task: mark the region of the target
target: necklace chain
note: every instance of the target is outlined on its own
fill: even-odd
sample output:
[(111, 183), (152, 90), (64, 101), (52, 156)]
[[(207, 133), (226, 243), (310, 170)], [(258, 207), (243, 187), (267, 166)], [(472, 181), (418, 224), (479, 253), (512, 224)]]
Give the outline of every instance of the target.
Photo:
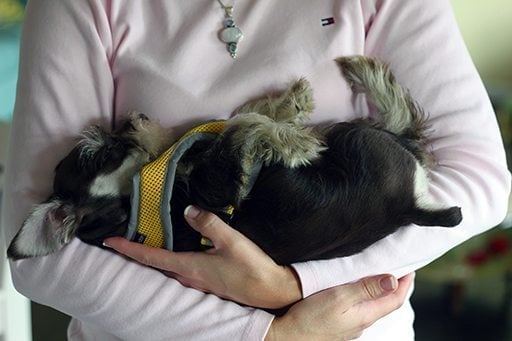
[(233, 13), (235, 2), (234, 0), (233, 3), (231, 6), (226, 6), (221, 0), (217, 0), (221, 6), (225, 11), (226, 17), (231, 18), (233, 17)]
[(221, 6), (225, 11), (226, 17), (231, 18), (233, 17), (233, 14), (235, 1), (232, 2), (234, 3), (230, 6), (226, 6), (221, 0), (218, 0), (218, 1)]

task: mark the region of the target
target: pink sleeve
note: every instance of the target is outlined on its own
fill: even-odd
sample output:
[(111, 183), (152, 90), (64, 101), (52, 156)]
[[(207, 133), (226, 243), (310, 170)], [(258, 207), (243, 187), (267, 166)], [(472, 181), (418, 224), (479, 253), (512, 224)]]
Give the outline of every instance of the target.
[(441, 204), (462, 206), (464, 221), (455, 228), (407, 226), (363, 252), (351, 257), (294, 265), (302, 282), (304, 296), (334, 285), (351, 281), (373, 274), (389, 272), (400, 276), (419, 269), (467, 239), (500, 223), (507, 210), (510, 181), (503, 146), (494, 113), (483, 85), (467, 51), (458, 29), (448, 0), (416, 1), (398, 1), (394, 0), (374, 1), (361, 1), (367, 19), (366, 54), (388, 62), (399, 81), (409, 89), (412, 95), (429, 113), (430, 143), (438, 164), (431, 174), (430, 193)]
[[(29, 2), (23, 33), (20, 72), (15, 112), (12, 125), (8, 169), (6, 174), (2, 223), (6, 240), (11, 241), (32, 204), (42, 201), (50, 191), (55, 165), (68, 151), (82, 128), (93, 123), (109, 125), (112, 121), (114, 86), (109, 60), (112, 53), (112, 45), (106, 5), (102, 1), (49, 0)], [(91, 328), (124, 340), (161, 340), (262, 339), (274, 316), (262, 311), (248, 308), (182, 286), (177, 282), (152, 269), (138, 265), (110, 252), (75, 241), (58, 253), (45, 257), (11, 262), (12, 275), (16, 289), (34, 301), (53, 307), (79, 319)]]

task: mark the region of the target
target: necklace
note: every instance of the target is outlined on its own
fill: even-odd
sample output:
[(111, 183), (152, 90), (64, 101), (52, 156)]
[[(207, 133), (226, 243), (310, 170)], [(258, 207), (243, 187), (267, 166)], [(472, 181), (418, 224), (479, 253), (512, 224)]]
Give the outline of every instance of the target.
[(219, 37), (221, 41), (227, 44), (227, 48), (232, 58), (236, 58), (238, 50), (238, 43), (244, 38), (242, 31), (237, 27), (233, 17), (234, 4), (235, 2), (233, 0), (233, 5), (227, 7), (221, 0), (217, 0), (225, 12), (225, 16), (226, 18), (224, 22), (225, 26), (219, 33)]

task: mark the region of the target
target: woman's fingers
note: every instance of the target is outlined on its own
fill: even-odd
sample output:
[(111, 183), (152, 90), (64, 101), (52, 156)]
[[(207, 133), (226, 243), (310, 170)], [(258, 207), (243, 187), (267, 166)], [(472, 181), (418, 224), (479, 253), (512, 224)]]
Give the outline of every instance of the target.
[(239, 232), (231, 228), (221, 219), (216, 215), (207, 211), (199, 209), (194, 206), (188, 206), (185, 210), (184, 215), (189, 225), (203, 236), (210, 240), (216, 248), (220, 248), (226, 245), (231, 245), (235, 239), (239, 236)]
[(380, 275), (363, 279), (354, 283), (334, 287), (310, 296), (293, 305), (287, 313), (281, 317), (276, 318), (272, 324), (268, 334), (266, 340), (279, 340), (283, 339), (304, 340), (349, 340), (360, 336), (364, 330), (380, 318), (392, 312), (402, 305), (409, 290), (413, 277), (409, 275), (397, 281), (390, 275)]
[(129, 241), (121, 237), (112, 237), (104, 240), (104, 245), (115, 250), (119, 253), (124, 255), (144, 265), (158, 269), (170, 272), (182, 273), (186, 267), (186, 257), (188, 257), (188, 253), (183, 253), (177, 254), (164, 249), (156, 248)]
[[(382, 289), (381, 296), (373, 299), (369, 298), (372, 294), (361, 294), (360, 298), (364, 296), (367, 298), (361, 300), (353, 306), (352, 312), (354, 315), (354, 320), (359, 320), (359, 324), (361, 328), (366, 329), (376, 321), (397, 309), (402, 305), (406, 298), (414, 278), (414, 274), (410, 274), (398, 280), (397, 285), (398, 286), (395, 290), (389, 291), (385, 289)], [(360, 288), (365, 291), (367, 289)]]
[(398, 287), (398, 282), (396, 278), (391, 275), (382, 275), (378, 278), (372, 277), (363, 279), (347, 286), (346, 290), (341, 291), (343, 296), (341, 299), (348, 304), (352, 305), (367, 301), (374, 300), (386, 296), (395, 291)]
[[(176, 253), (163, 249), (150, 247), (145, 245), (129, 241), (120, 237), (113, 237), (105, 240), (104, 245), (111, 248), (124, 255), (142, 264), (162, 270), (182, 274), (186, 274), (188, 269), (193, 266), (201, 255), (201, 253), (184, 252)], [(193, 206), (188, 206), (184, 213), (188, 223), (196, 230), (205, 237), (210, 239), (216, 246), (237, 245), (233, 242), (238, 236), (238, 232), (230, 227), (214, 214), (203, 210), (200, 210)]]

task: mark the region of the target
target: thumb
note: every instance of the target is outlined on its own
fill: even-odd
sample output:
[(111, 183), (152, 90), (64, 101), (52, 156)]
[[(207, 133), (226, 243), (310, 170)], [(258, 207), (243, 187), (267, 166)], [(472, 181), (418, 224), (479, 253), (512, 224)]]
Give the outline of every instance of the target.
[(398, 281), (393, 275), (380, 275), (364, 278), (349, 285), (352, 287), (346, 298), (351, 304), (355, 304), (384, 297), (396, 291), (398, 287)]
[(217, 248), (230, 243), (236, 236), (238, 232), (232, 228), (216, 215), (212, 213), (191, 205), (185, 209), (184, 214), (186, 220), (190, 226), (204, 237), (208, 238)]

